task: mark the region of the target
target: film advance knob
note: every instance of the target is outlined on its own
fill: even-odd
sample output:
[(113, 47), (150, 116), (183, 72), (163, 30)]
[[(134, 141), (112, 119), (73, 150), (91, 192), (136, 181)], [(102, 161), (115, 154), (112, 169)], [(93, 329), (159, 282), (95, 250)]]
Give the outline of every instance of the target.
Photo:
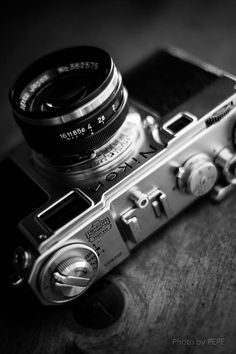
[(201, 196), (209, 192), (215, 184), (217, 177), (217, 168), (208, 156), (204, 154), (197, 154), (188, 159), (183, 166), (179, 167), (177, 174), (177, 184), (180, 191), (185, 192), (191, 193), (195, 196)]

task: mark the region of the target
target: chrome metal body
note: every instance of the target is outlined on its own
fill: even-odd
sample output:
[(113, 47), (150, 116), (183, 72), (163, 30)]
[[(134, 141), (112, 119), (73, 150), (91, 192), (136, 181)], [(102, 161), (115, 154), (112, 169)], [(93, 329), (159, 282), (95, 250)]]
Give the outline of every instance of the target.
[[(224, 73), (207, 65), (206, 70), (215, 70), (224, 78), (192, 99), (191, 104), (178, 108), (170, 116), (171, 123), (183, 114), (190, 117), (191, 121), (187, 128), (172, 136), (168, 143), (163, 141), (161, 132), (164, 128), (171, 135), (168, 122), (163, 126), (157, 116), (136, 102), (131, 102), (131, 107), (126, 124), (103, 150), (97, 151), (95, 157), (76, 166), (69, 166), (65, 169), (47, 168), (47, 164), (32, 157), (31, 152), (24, 143), (13, 152), (12, 159), (49, 197), (48, 202), (29, 215), (20, 223), (19, 228), (29, 242), (29, 248), (35, 249), (37, 254), (25, 274), (27, 282), (41, 302), (46, 305), (60, 304), (76, 298), (94, 282), (103, 276), (129, 256), (134, 248), (202, 195), (211, 190), (214, 199), (219, 200), (224, 196), (223, 187), (232, 192), (234, 179), (230, 177), (221, 188), (221, 179), (228, 175), (229, 166), (226, 154), (231, 160), (235, 154), (232, 138), (236, 117), (236, 95), (234, 89), (235, 79), (225, 77)], [(87, 209), (57, 229), (52, 231), (40, 217), (47, 211), (61, 203), (72, 191), (76, 191), (92, 202)], [(228, 109), (227, 114), (219, 121), (209, 126), (206, 122), (225, 107)], [(129, 140), (130, 133), (127, 122), (135, 118), (132, 140)], [(120, 155), (117, 149), (122, 133), (126, 138), (120, 146)], [(186, 163), (195, 156), (199, 156), (192, 165)], [(204, 99), (208, 102), (210, 108), (202, 108)], [(180, 171), (187, 166), (187, 177)], [(199, 190), (194, 193), (196, 183)], [(201, 185), (207, 182), (206, 189)], [(226, 148), (228, 153), (221, 154)], [(67, 270), (59, 274), (62, 268)], [(79, 268), (79, 275), (75, 273)]]

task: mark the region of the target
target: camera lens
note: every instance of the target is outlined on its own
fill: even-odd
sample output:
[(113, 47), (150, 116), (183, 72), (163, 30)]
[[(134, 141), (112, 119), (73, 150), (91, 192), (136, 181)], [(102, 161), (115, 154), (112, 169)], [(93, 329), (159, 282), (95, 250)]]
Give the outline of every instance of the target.
[(36, 151), (51, 156), (63, 156), (82, 155), (98, 148), (109, 140), (122, 125), (128, 112), (127, 93), (122, 83), (122, 78), (109, 54), (100, 48), (80, 46), (61, 50), (48, 55), (35, 62), (20, 75), (13, 84), (10, 90), (10, 100), (15, 118), (21, 128), (27, 142)]

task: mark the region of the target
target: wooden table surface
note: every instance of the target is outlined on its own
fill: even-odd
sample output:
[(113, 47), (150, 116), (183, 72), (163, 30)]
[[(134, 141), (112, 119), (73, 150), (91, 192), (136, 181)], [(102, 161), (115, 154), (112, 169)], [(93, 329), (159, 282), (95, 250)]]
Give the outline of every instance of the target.
[[(190, 207), (169, 224), (138, 247), (129, 259), (109, 274), (104, 280), (100, 281), (90, 297), (90, 303), (84, 299), (75, 302), (66, 306), (49, 308), (43, 307), (27, 294), (13, 290), (7, 287), (2, 288), (0, 308), (1, 310), (0, 353), (35, 354), (43, 353), (52, 354), (99, 353), (206, 353), (235, 353), (236, 345), (236, 240), (235, 236), (236, 220), (235, 192), (230, 197), (219, 204), (215, 204), (204, 198)], [(112, 317), (123, 300), (124, 302), (121, 314), (114, 322)], [(122, 293), (121, 301), (113, 294), (111, 284)], [(108, 316), (113, 323), (106, 326)], [(106, 328), (90, 328), (102, 326)]]

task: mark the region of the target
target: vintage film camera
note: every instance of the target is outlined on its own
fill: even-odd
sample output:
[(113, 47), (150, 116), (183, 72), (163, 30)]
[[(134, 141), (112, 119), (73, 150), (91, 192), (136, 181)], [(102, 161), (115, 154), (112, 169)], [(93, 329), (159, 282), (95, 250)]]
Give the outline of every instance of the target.
[(37, 202), (38, 206), (20, 221), (18, 229), (24, 240), (25, 245), (16, 249), (13, 262), (16, 272), (14, 279), (15, 286), (25, 280), (43, 305), (62, 304), (78, 297), (96, 281), (132, 254), (132, 249), (138, 245), (198, 198), (209, 192), (214, 200), (219, 201), (232, 191), (236, 182), (235, 125), (236, 108), (235, 79), (226, 73), (190, 57), (177, 49), (156, 52), (124, 76), (124, 87), (121, 76), (109, 54), (99, 48), (89, 47), (77, 47), (66, 49), (50, 54), (35, 62), (18, 77), (10, 89), (10, 99), (14, 115), (27, 141), (14, 149), (11, 155), (12, 169), (21, 176), (25, 198)]

